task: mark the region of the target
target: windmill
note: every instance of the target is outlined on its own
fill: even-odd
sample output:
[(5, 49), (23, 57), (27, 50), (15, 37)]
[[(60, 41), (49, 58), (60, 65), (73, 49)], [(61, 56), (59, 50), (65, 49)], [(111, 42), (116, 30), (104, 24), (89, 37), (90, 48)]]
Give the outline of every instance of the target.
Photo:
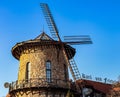
[(76, 80), (81, 79), (81, 76), (77, 66), (74, 59), (72, 57), (72, 52), (70, 50), (66, 50), (64, 46), (64, 44), (69, 45), (74, 45), (87, 44), (91, 44), (92, 42), (89, 36), (88, 35), (74, 36), (65, 36), (64, 39), (65, 41), (63, 42), (60, 37), (59, 35), (59, 31), (58, 30), (55, 22), (52, 15), (50, 10), (47, 4), (45, 3), (40, 3), (41, 8), (45, 18), (48, 26), (52, 35), (52, 38), (57, 41), (59, 41), (57, 42), (61, 45), (64, 56), (66, 60), (66, 61), (71, 73), (74, 80), (76, 83)]

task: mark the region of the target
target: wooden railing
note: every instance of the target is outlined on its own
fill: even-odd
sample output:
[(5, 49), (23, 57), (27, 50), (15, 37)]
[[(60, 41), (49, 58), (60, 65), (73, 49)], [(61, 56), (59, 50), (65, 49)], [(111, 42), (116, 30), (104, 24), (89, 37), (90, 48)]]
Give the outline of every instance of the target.
[(59, 79), (52, 79), (48, 82), (49, 81), (45, 78), (32, 78), (28, 80), (19, 80), (18, 82), (18, 80), (9, 84), (9, 91), (18, 90), (18, 89), (31, 88), (36, 88), (45, 87), (58, 88), (56, 87), (61, 88), (70, 88), (70, 82), (68, 81), (63, 80)]

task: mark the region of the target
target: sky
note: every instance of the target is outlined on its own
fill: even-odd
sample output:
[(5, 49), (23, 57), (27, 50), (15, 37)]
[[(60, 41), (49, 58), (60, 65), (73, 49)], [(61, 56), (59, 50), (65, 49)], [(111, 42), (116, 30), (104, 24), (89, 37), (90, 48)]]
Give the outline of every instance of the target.
[(81, 74), (91, 75), (93, 77), (91, 78), (97, 77), (106, 78), (114, 80), (118, 80), (118, 76), (120, 75), (120, 39), (120, 1), (118, 0), (0, 0), (0, 97), (4, 97), (8, 92), (8, 89), (4, 88), (4, 84), (5, 82), (9, 82), (16, 81), (18, 75), (19, 61), (14, 58), (11, 53), (11, 49), (16, 43), (31, 39), (33, 39), (39, 35), (43, 30), (50, 36), (51, 36), (51, 34), (49, 30), (47, 25), (40, 7), (40, 3), (44, 3), (43, 2), (48, 4), (52, 13), (56, 24), (59, 31), (59, 35), (64, 42), (63, 36), (78, 35), (90, 35), (90, 36), (92, 40), (93, 44), (85, 45), (78, 45), (72, 46), (77, 49), (76, 50), (76, 54), (74, 58)]

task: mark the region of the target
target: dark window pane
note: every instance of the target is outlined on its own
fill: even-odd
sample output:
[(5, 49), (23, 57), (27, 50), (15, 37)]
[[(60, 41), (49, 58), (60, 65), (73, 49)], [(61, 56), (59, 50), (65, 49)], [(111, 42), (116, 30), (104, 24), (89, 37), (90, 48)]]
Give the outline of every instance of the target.
[(52, 62), (48, 61), (46, 63), (46, 76), (47, 82), (51, 82), (51, 63)]
[(52, 62), (48, 61), (46, 63), (46, 69), (51, 69), (51, 63)]
[(30, 79), (30, 63), (29, 61), (26, 65), (26, 74), (25, 78), (26, 80)]

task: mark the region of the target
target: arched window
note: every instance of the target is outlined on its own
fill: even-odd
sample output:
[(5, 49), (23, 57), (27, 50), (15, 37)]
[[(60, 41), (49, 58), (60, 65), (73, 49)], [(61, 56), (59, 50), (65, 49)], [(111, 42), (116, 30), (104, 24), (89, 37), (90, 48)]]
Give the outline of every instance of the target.
[(46, 78), (47, 82), (51, 82), (51, 61), (46, 61)]
[(31, 66), (29, 65), (31, 65), (29, 61), (26, 65), (26, 74), (25, 78), (27, 82), (30, 78), (30, 72)]

